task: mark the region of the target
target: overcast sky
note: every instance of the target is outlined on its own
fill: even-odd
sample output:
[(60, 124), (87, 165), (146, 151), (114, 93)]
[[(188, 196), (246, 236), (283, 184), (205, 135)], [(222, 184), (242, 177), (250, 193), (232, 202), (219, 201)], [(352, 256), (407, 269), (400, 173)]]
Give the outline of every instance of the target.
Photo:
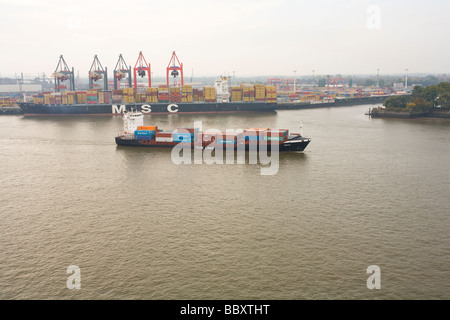
[(55, 70), (60, 54), (64, 56), (66, 62), (83, 76), (87, 76), (95, 54), (109, 71), (113, 70), (121, 53), (127, 64), (134, 66), (140, 50), (151, 64), (154, 77), (163, 76), (174, 49), (183, 64), (186, 76), (190, 77), (193, 69), (194, 76), (216, 76), (222, 74), (241, 76), (270, 75), (292, 76), (296, 70), (296, 76), (316, 74), (376, 74), (378, 67), (381, 74), (404, 73), (407, 67), (410, 73), (450, 73), (450, 1), (446, 0), (269, 0), (197, 0), (191, 1), (167, 0), (80, 0), (0, 0), (1, 49), (0, 76), (12, 76), (21, 72), (32, 75), (45, 72), (48, 76)]

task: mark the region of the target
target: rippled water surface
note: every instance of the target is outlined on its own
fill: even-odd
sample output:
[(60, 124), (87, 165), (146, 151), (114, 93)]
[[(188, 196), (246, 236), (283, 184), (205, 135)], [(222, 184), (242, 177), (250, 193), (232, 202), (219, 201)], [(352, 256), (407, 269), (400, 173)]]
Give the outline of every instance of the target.
[[(170, 151), (116, 146), (113, 140), (122, 127), (122, 117), (103, 116), (51, 117), (0, 116), (0, 299), (450, 299), (450, 120), (414, 120), (372, 119), (364, 115), (369, 106), (347, 107), (231, 115), (161, 115), (145, 116), (145, 123), (165, 129), (193, 127), (194, 121), (202, 120), (203, 128), (227, 129), (257, 127), (285, 128), (297, 133), (303, 121), (303, 134), (313, 140), (304, 153), (279, 154), (279, 171), (274, 175), (261, 175), (261, 164), (173, 164)], [(381, 270), (381, 290), (368, 290), (366, 267), (377, 264)], [(71, 265), (79, 266), (81, 273), (81, 290), (68, 290), (66, 269)]]

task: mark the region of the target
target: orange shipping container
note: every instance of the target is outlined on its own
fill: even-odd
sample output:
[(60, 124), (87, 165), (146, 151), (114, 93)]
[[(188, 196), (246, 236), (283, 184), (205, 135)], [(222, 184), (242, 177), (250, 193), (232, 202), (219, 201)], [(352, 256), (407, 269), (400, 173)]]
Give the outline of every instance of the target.
[(155, 131), (157, 130), (157, 126), (138, 126), (138, 130), (146, 130)]

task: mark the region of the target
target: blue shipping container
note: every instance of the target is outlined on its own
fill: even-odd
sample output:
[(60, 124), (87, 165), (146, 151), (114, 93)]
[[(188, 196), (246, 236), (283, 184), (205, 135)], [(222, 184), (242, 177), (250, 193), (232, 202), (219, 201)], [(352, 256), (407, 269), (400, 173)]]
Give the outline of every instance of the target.
[(155, 133), (155, 131), (153, 130), (136, 130), (135, 133), (135, 135), (144, 135), (142, 136), (149, 135), (154, 135)]
[(194, 138), (194, 134), (192, 133), (173, 133), (173, 138), (174, 142), (193, 142)]
[(134, 137), (136, 138), (134, 139), (139, 140), (154, 140), (155, 137), (153, 135), (149, 136), (140, 136), (138, 135)]
[(155, 137), (155, 131), (151, 130), (136, 130), (134, 134), (135, 134), (135, 139), (140, 140), (153, 140)]
[(235, 144), (236, 140), (232, 139), (218, 139), (218, 144)]
[(259, 135), (245, 135), (245, 141), (256, 141), (260, 140), (259, 137)]

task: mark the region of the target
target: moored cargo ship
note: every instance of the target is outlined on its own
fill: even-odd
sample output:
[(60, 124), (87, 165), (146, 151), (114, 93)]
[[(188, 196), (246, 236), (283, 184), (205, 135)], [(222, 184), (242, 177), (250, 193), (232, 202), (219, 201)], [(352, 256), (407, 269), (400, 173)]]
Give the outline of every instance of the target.
[(215, 81), (215, 86), (206, 86), (202, 88), (195, 88), (191, 85), (174, 86), (162, 85), (155, 87), (142, 88), (138, 91), (133, 88), (127, 88), (110, 91), (103, 91), (95, 89), (84, 91), (57, 93), (48, 92), (34, 95), (32, 102), (22, 102), (18, 104), (25, 115), (43, 115), (58, 114), (62, 115), (81, 114), (122, 114), (127, 110), (133, 109), (148, 114), (163, 113), (167, 114), (176, 113), (209, 113), (232, 112), (271, 112), (277, 108), (276, 92), (275, 87), (262, 85), (242, 85), (229, 88), (227, 77), (222, 77)]
[(143, 113), (138, 111), (130, 111), (123, 114), (124, 122), (123, 131), (115, 139), (117, 145), (122, 146), (152, 147), (159, 148), (173, 148), (176, 146), (180, 146), (184, 148), (214, 150), (219, 149), (225, 151), (235, 150), (250, 151), (258, 151), (262, 149), (268, 151), (278, 151), (282, 152), (291, 151), (303, 151), (312, 139), (303, 137), (298, 133), (289, 133), (288, 129), (253, 128), (242, 130), (234, 130), (223, 132), (215, 130), (207, 130), (205, 133), (198, 128), (181, 128), (171, 131), (164, 131), (155, 126), (143, 126)]
[(205, 86), (201, 88), (195, 88), (191, 85), (172, 86), (162, 85), (157, 87), (137, 88), (127, 88), (109, 91), (94, 89), (83, 91), (67, 91), (62, 93), (46, 92), (34, 95), (32, 102), (17, 102), (21, 110), (25, 115), (121, 115), (127, 110), (134, 109), (145, 114), (203, 113), (256, 112), (271, 112), (284, 109), (303, 109), (319, 107), (330, 107), (383, 102), (387, 96), (372, 96), (336, 97), (332, 95), (318, 96), (304, 95), (304, 100), (298, 100), (298, 94), (293, 95), (292, 100), (286, 100), (286, 94), (277, 93), (275, 86), (259, 84), (230, 86), (226, 77), (216, 80), (214, 86)]

